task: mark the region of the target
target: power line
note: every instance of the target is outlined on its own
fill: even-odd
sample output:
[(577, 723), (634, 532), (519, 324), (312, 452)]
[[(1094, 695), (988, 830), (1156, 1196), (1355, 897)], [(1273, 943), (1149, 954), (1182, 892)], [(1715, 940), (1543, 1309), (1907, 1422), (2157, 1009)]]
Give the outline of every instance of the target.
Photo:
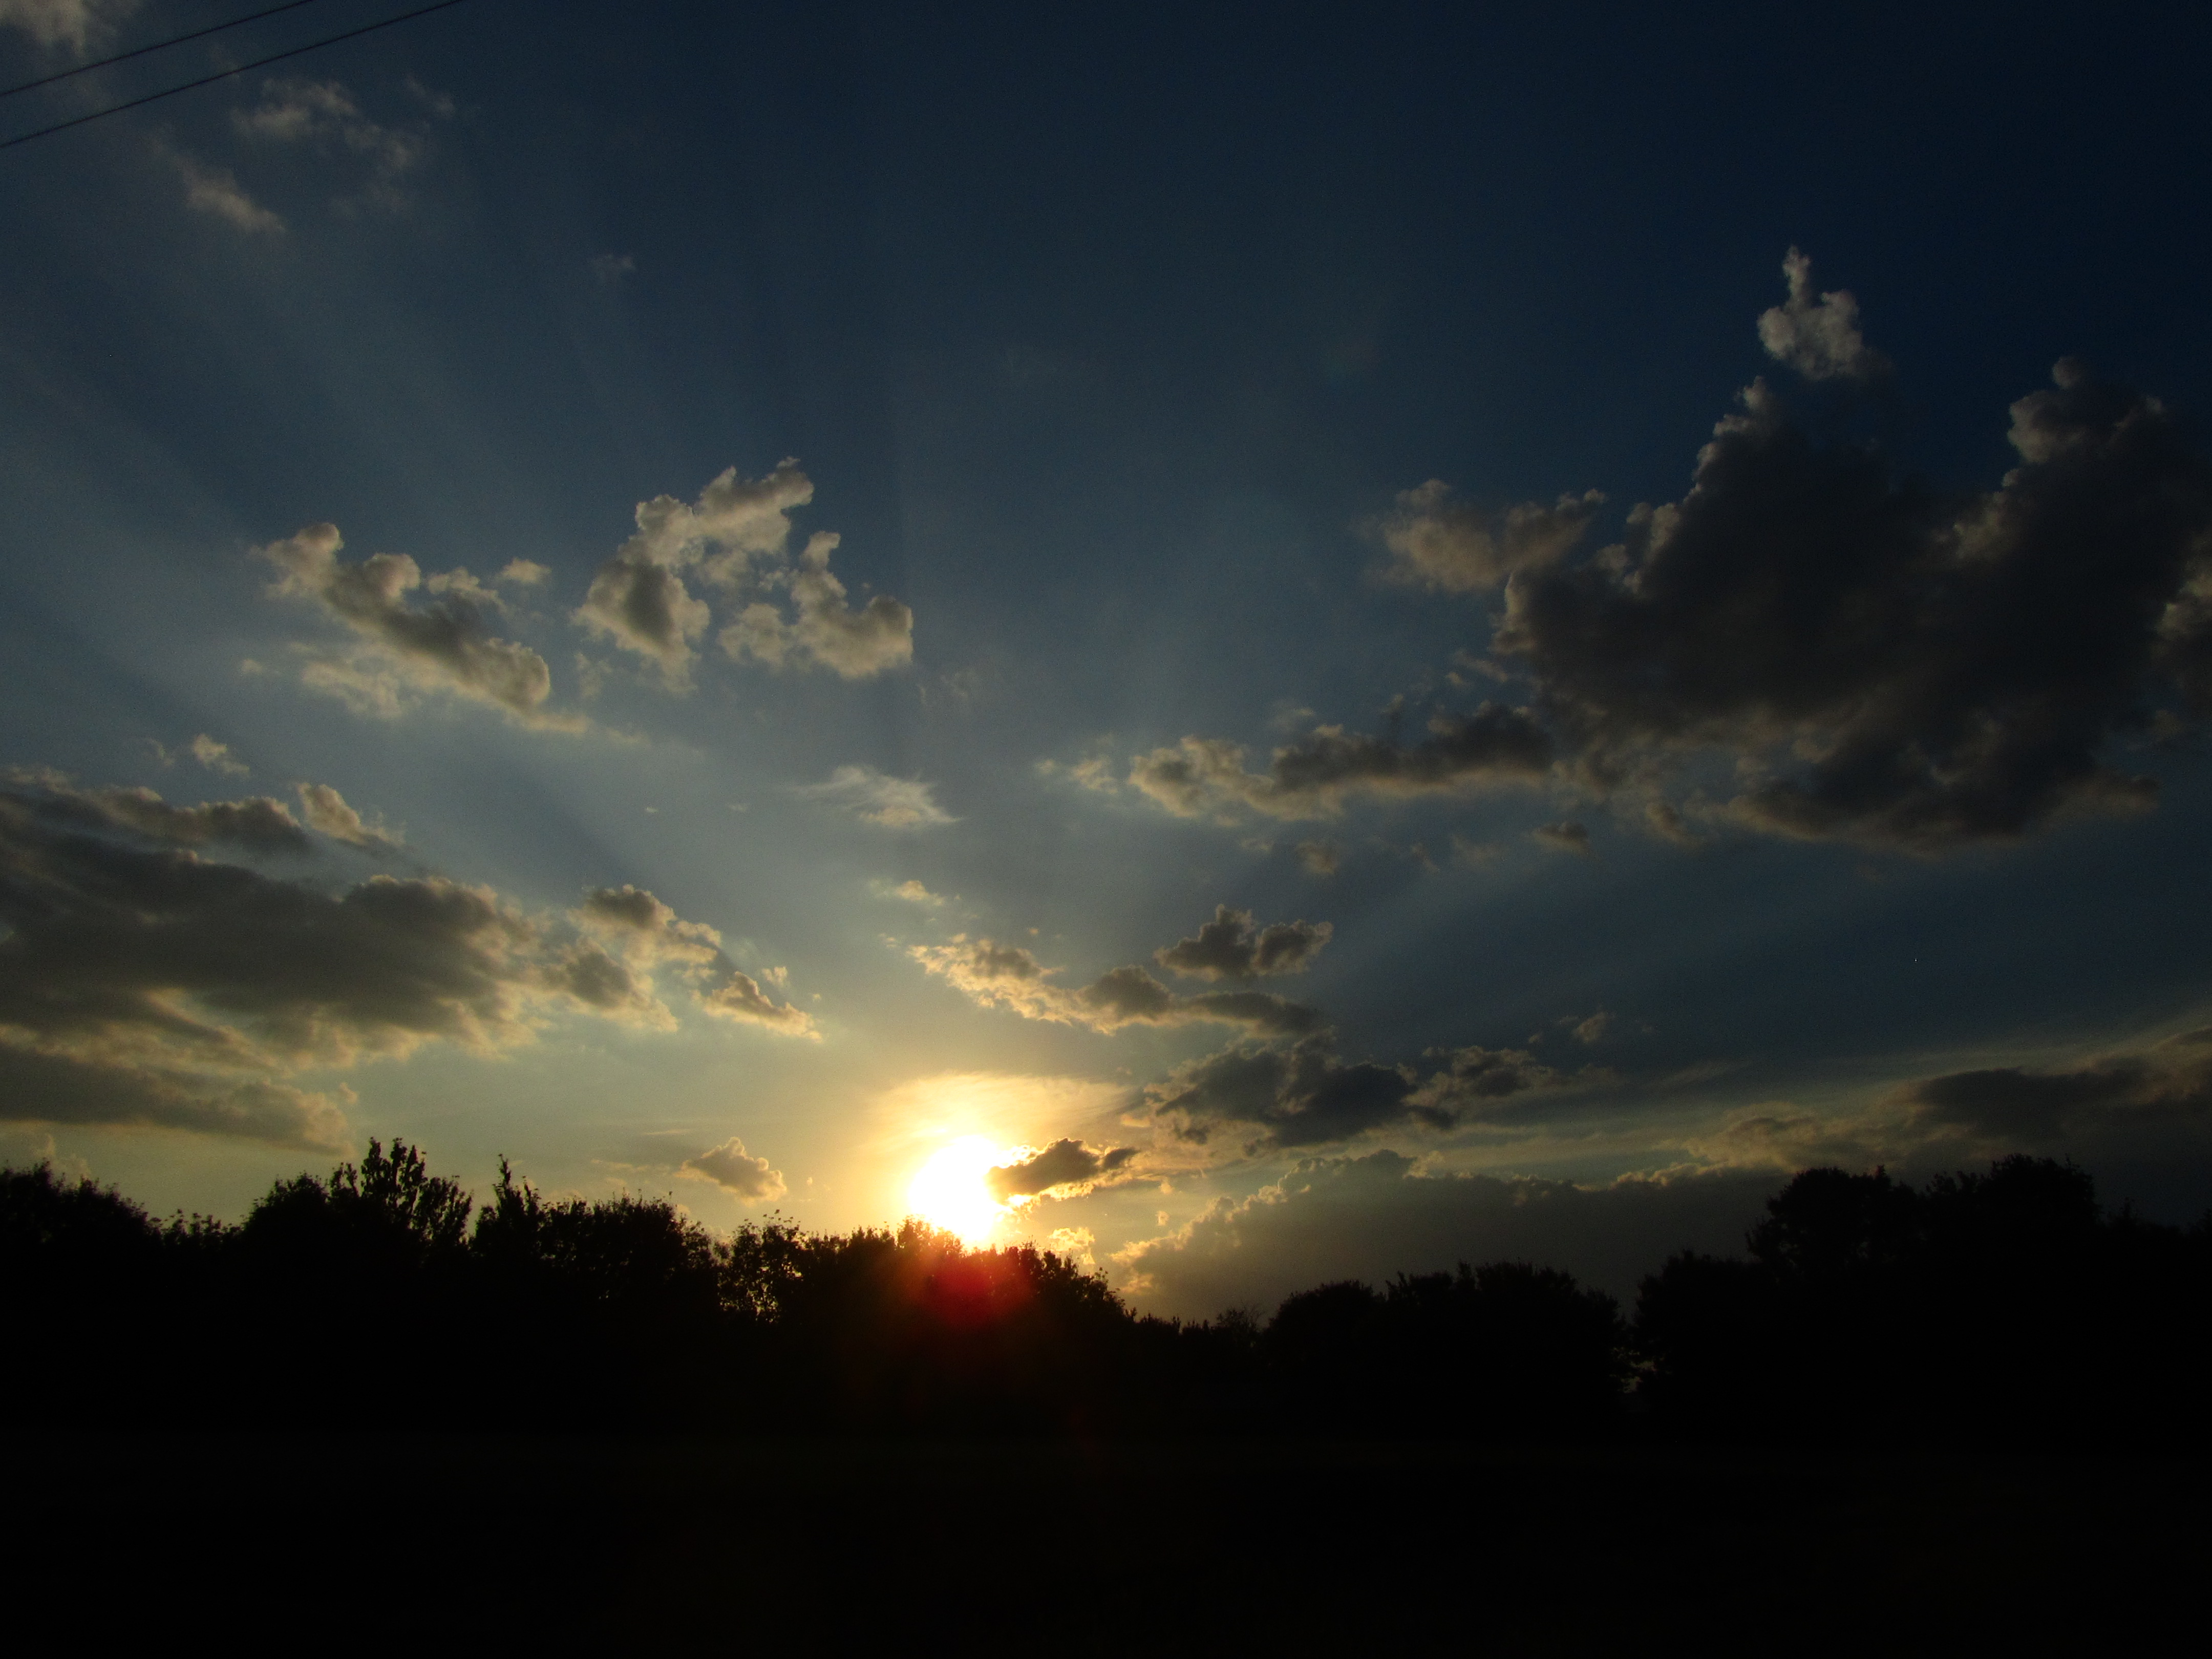
[(0, 90), (0, 97), (11, 96), (162, 50), (261, 20), (310, 3), (313, 0), (287, 0), (283, 3), (251, 15), (179, 35)]
[(284, 60), (369, 33), (461, 3), (464, 0), (436, 0), (435, 3), (263, 58), (231, 69), (0, 141), (0, 149), (4, 149), (243, 74)]

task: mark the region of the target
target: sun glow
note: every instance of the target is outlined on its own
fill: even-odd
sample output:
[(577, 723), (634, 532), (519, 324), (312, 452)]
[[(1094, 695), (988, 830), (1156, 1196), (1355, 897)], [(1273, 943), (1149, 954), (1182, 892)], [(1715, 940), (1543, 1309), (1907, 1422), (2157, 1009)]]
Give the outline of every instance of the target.
[(938, 1227), (954, 1233), (971, 1245), (986, 1243), (1009, 1210), (991, 1194), (985, 1178), (988, 1170), (1016, 1160), (1019, 1149), (1002, 1149), (987, 1136), (969, 1135), (952, 1141), (933, 1156), (912, 1178), (907, 1196), (908, 1212)]

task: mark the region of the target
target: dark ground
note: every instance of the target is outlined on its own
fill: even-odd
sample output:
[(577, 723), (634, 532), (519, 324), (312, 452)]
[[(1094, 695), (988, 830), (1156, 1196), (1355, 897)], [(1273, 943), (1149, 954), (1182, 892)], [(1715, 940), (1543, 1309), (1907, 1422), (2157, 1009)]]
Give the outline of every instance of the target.
[(933, 1651), (1136, 1654), (1399, 1650), (1549, 1654), (1686, 1647), (1702, 1654), (2191, 1649), (2202, 1639), (2211, 1523), (2201, 1464), (1634, 1449), (1543, 1451), (1254, 1441), (1128, 1446), (794, 1443), (728, 1439), (87, 1437), (29, 1433), (8, 1459), (6, 1565), (14, 1652), (60, 1654), (143, 1644), (354, 1650), (833, 1651), (857, 1643)]

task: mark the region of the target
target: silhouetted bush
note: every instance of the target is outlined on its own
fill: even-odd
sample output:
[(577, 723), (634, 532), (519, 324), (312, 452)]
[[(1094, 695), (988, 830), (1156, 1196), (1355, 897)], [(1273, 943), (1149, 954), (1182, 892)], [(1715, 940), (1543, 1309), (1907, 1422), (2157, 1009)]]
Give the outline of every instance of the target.
[(1881, 1173), (1806, 1170), (1771, 1201), (1738, 1261), (1680, 1254), (1643, 1283), (1632, 1328), (1610, 1298), (1554, 1270), (1516, 1261), (1301, 1291), (1266, 1320), (1235, 1309), (1208, 1322), (1134, 1316), (1097, 1275), (1028, 1245), (977, 1250), (924, 1224), (814, 1236), (775, 1218), (718, 1237), (662, 1199), (546, 1200), (506, 1166), (482, 1208), (404, 1142), (373, 1143), (359, 1164), (277, 1182), (236, 1226), (198, 1217), (160, 1224), (113, 1190), (38, 1169), (0, 1171), (0, 1314), (9, 1336), (0, 1392), (19, 1413), (102, 1424), (624, 1429), (685, 1426), (752, 1432), (1079, 1436), (1278, 1433), (1562, 1442), (1644, 1432), (1697, 1438), (2094, 1445), (2197, 1437), (2212, 1335), (2212, 1226), (2185, 1231), (2100, 1212), (2088, 1176), (2069, 1165), (2021, 1158), (1911, 1188)]
[(2192, 1397), (2212, 1357), (2212, 1253), (2205, 1226), (2185, 1231), (2100, 1212), (2088, 1175), (2069, 1164), (2014, 1156), (1980, 1173), (1938, 1176), (1917, 1191), (1888, 1177), (1821, 1168), (1795, 1176), (1747, 1236), (1746, 1262), (1680, 1254), (1642, 1285), (1635, 1338), (1650, 1368), (1641, 1389), (1656, 1422), (1671, 1431), (1702, 1438), (2112, 1445), (2202, 1437), (2201, 1410)]

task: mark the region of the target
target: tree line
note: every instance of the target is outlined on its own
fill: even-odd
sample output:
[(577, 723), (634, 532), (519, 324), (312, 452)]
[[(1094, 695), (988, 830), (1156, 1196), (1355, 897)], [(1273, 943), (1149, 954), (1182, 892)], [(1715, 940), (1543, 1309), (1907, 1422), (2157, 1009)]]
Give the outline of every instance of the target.
[(976, 1249), (921, 1223), (820, 1235), (773, 1218), (717, 1237), (662, 1199), (548, 1200), (503, 1164), (486, 1203), (430, 1170), (418, 1147), (373, 1141), (361, 1162), (277, 1182), (238, 1224), (191, 1216), (161, 1222), (112, 1188), (37, 1167), (0, 1170), (0, 1311), (9, 1332), (0, 1399), (40, 1419), (146, 1427), (415, 1426), (485, 1430), (1170, 1436), (1258, 1433), (1565, 1442), (1639, 1437), (1829, 1443), (2141, 1446), (2201, 1441), (2212, 1330), (2212, 1217), (2185, 1231), (2100, 1208), (2089, 1176), (2070, 1164), (2019, 1156), (1913, 1186), (1880, 1171), (1804, 1170), (1770, 1201), (1738, 1258), (1678, 1253), (1643, 1281), (1632, 1310), (1556, 1269), (1510, 1261), (1305, 1290), (1264, 1316), (1243, 1310), (1198, 1322), (1135, 1315), (1096, 1273), (1028, 1245)]

